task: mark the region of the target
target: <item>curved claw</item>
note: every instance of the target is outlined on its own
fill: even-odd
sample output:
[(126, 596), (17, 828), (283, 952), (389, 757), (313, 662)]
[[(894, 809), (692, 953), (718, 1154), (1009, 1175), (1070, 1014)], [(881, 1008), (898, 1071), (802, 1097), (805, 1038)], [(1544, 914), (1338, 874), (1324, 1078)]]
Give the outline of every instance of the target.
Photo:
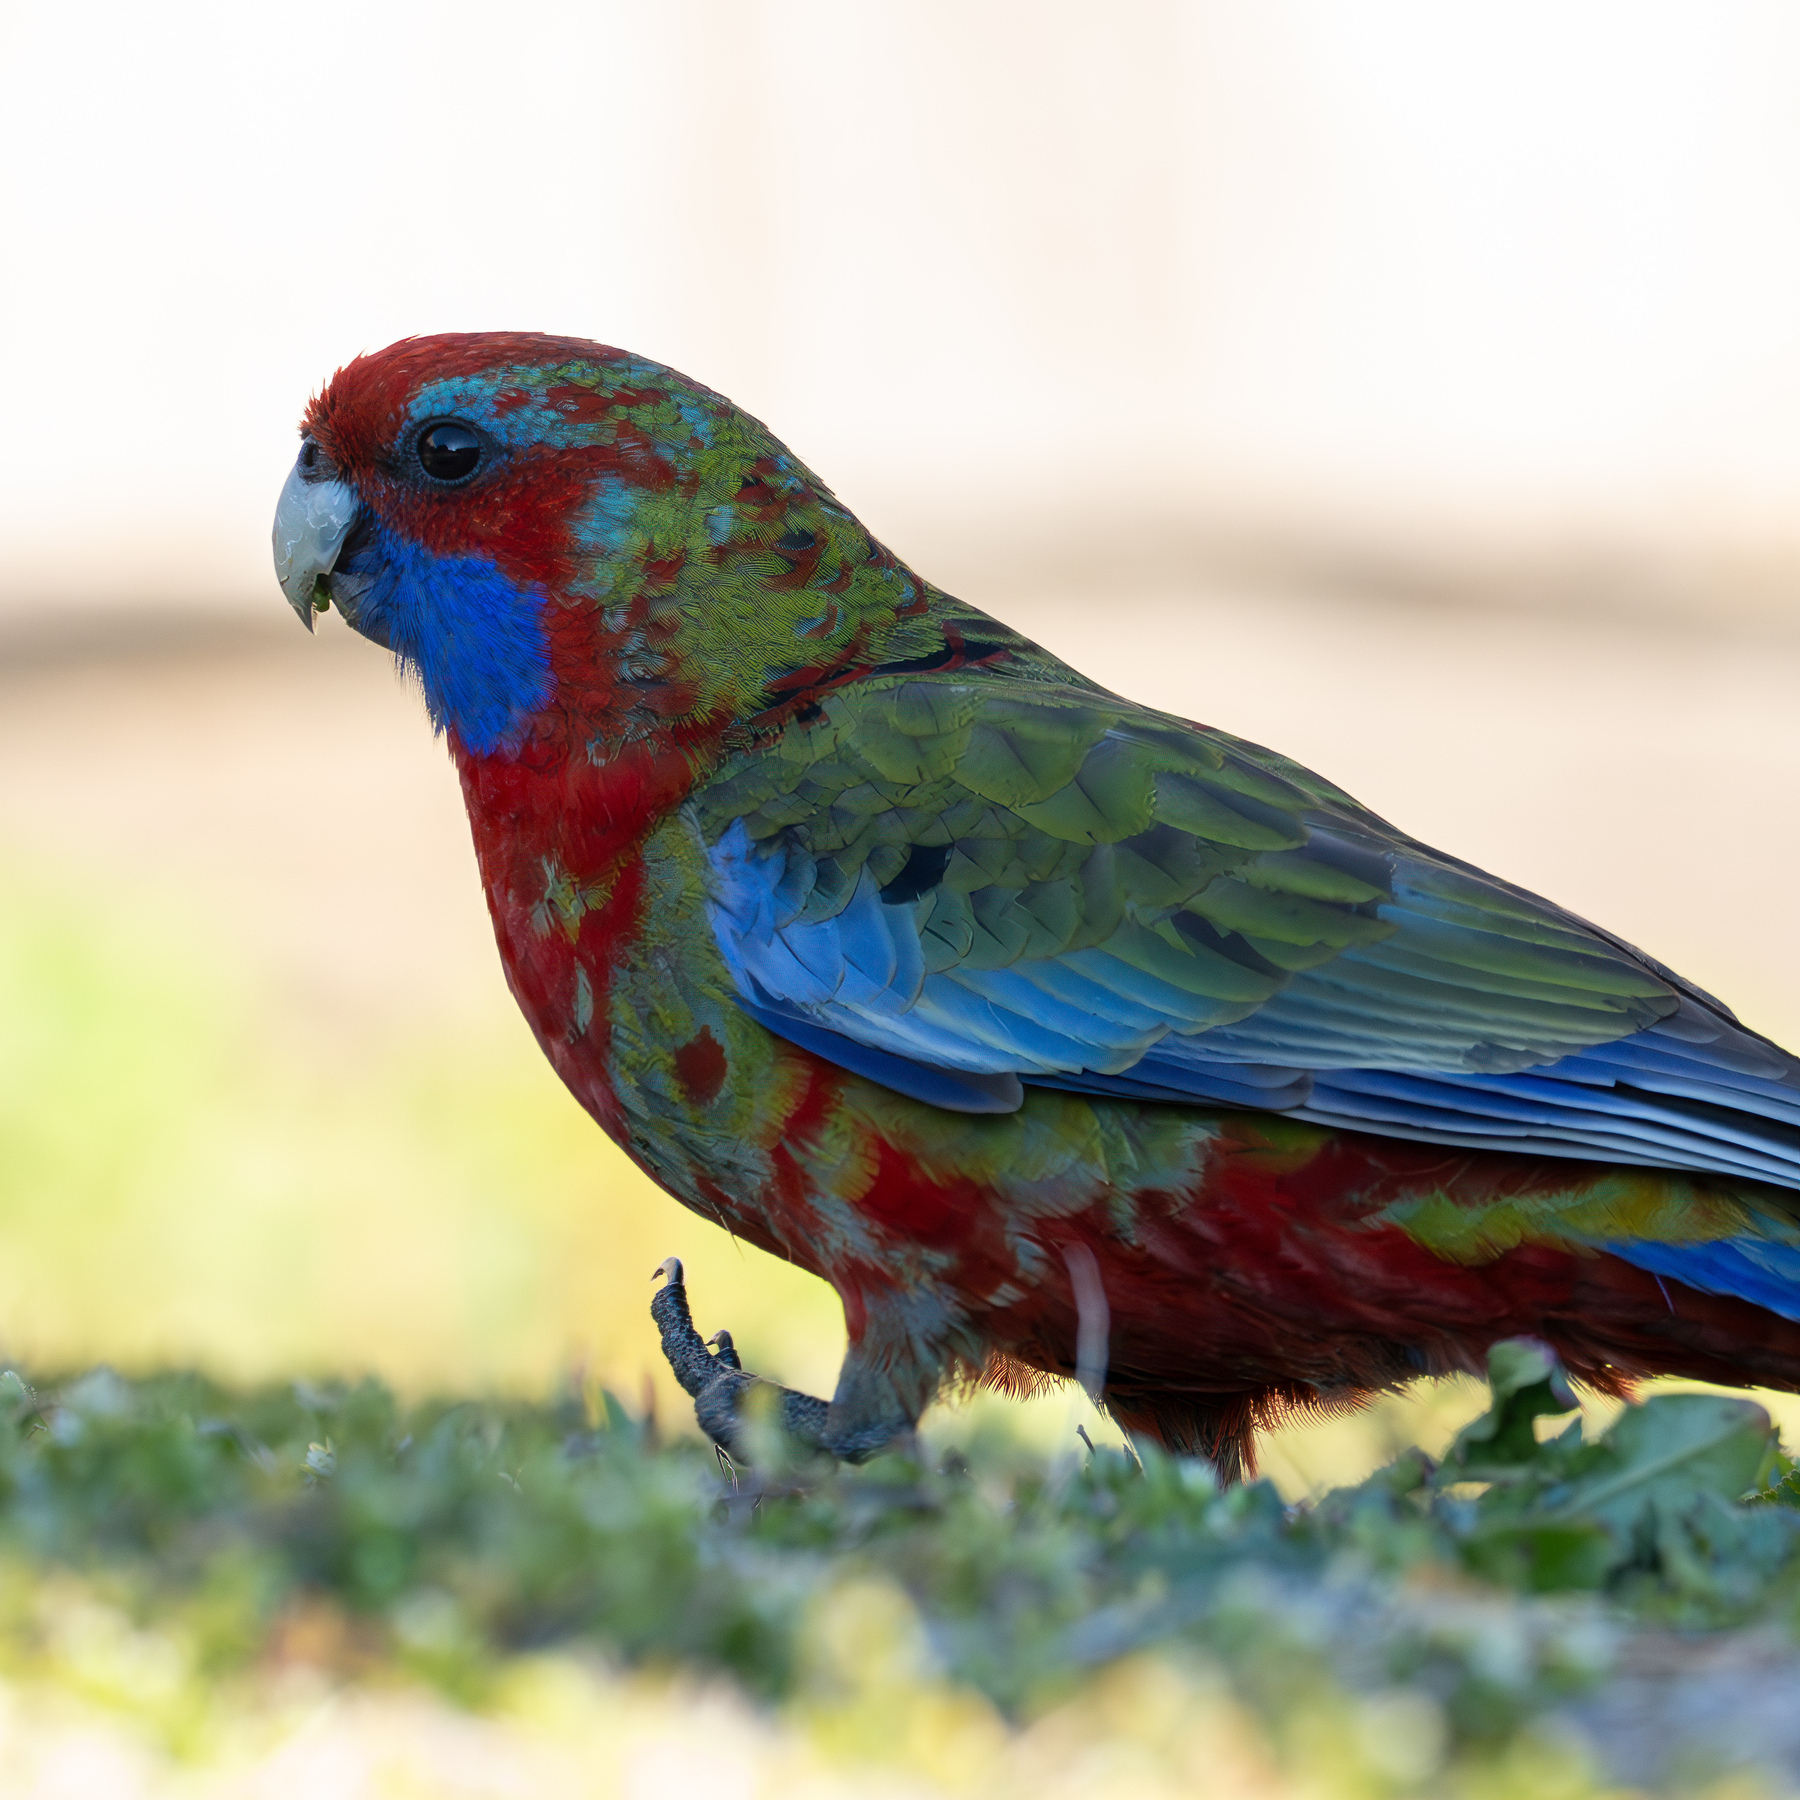
[(679, 1259), (668, 1258), (656, 1273), (667, 1280), (652, 1298), (650, 1312), (659, 1329), (663, 1352), (682, 1387), (696, 1398), (711, 1385), (719, 1372), (717, 1362), (693, 1326)]
[(672, 1256), (663, 1260), (652, 1274), (652, 1279), (666, 1279), (670, 1286), (683, 1285), (684, 1279), (683, 1267), (679, 1259)]

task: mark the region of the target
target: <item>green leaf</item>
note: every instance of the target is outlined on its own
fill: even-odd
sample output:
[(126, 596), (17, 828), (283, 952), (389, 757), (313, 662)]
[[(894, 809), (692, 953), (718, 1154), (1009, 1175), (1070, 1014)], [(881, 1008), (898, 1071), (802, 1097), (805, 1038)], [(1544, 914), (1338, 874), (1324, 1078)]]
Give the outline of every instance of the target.
[(1439, 1473), (1438, 1485), (1475, 1480), (1508, 1480), (1558, 1454), (1537, 1440), (1534, 1422), (1538, 1417), (1567, 1415), (1578, 1406), (1559, 1360), (1549, 1346), (1534, 1338), (1516, 1338), (1495, 1343), (1489, 1353), (1490, 1410), (1464, 1428), (1456, 1439)]
[(1621, 1556), (1615, 1539), (1597, 1522), (1579, 1519), (1560, 1523), (1540, 1521), (1502, 1521), (1481, 1525), (1461, 1545), (1463, 1560), (1471, 1571), (1495, 1583), (1528, 1591), (1589, 1590), (1601, 1587)]
[(1767, 1413), (1751, 1402), (1710, 1394), (1662, 1394), (1624, 1411), (1600, 1443), (1607, 1454), (1605, 1464), (1574, 1484), (1548, 1516), (1560, 1519), (1588, 1517), (1600, 1520), (1621, 1535), (1632, 1531), (1652, 1506), (1680, 1513), (1705, 1494), (1734, 1502), (1752, 1488), (1773, 1434)]

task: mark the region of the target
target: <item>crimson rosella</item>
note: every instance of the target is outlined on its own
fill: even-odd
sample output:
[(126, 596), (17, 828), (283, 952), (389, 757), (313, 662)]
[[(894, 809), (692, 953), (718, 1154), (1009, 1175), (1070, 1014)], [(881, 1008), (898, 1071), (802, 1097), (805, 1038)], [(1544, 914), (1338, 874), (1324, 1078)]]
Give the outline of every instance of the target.
[[(1603, 1392), (1651, 1374), (1800, 1387), (1800, 1063), (1669, 969), (1599, 928), (1407, 836), (1281, 754), (1120, 698), (896, 560), (757, 420), (670, 368), (591, 342), (519, 333), (414, 338), (349, 363), (311, 404), (275, 524), (277, 572), (303, 621), (329, 605), (413, 672), (459, 772), (506, 978), (546, 1054), (581, 1104), (647, 1173), (697, 1214), (825, 1278), (843, 1299), (850, 1349), (830, 1404), (781, 1391), (789, 1428), (823, 1452), (854, 1459), (901, 1440), (947, 1379), (1085, 1375), (1123, 1426), (1238, 1473), (1257, 1432), (1293, 1408), (1344, 1405), (1417, 1376), (1480, 1368), (1494, 1340), (1534, 1334)], [(654, 1307), (671, 1358), (717, 1440), (742, 1447), (737, 1403), (753, 1378), (697, 1338), (674, 1262)]]

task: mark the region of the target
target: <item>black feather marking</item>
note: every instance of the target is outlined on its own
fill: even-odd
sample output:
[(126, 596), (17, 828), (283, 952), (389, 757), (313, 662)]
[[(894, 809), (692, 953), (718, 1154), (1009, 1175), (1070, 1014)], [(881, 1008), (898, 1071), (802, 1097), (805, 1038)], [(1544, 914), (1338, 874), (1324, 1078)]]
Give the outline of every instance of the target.
[(946, 844), (936, 846), (914, 845), (900, 871), (879, 890), (879, 898), (884, 904), (893, 905), (909, 903), (923, 896), (940, 882), (951, 858), (952, 846)]
[(871, 677), (933, 672), (951, 667), (983, 662), (990, 658), (1009, 653), (1013, 646), (971, 639), (946, 646), (942, 651), (928, 656), (892, 661), (875, 666), (868, 672)]

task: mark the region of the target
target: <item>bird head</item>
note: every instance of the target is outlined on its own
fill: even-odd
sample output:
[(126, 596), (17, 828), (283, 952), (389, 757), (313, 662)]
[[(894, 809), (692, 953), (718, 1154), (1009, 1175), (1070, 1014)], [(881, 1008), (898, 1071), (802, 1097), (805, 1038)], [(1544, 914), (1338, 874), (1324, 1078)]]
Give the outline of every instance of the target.
[(335, 606), (354, 630), (386, 647), (419, 679), (434, 725), (472, 755), (515, 754), (527, 737), (562, 737), (601, 761), (609, 738), (737, 720), (789, 707), (832, 672), (910, 644), (934, 594), (895, 562), (764, 427), (717, 394), (660, 365), (602, 345), (540, 335), (485, 333), (412, 338), (344, 366), (306, 410), (300, 452), (280, 497), (274, 531), (275, 568), (289, 602), (311, 630), (315, 612)]

